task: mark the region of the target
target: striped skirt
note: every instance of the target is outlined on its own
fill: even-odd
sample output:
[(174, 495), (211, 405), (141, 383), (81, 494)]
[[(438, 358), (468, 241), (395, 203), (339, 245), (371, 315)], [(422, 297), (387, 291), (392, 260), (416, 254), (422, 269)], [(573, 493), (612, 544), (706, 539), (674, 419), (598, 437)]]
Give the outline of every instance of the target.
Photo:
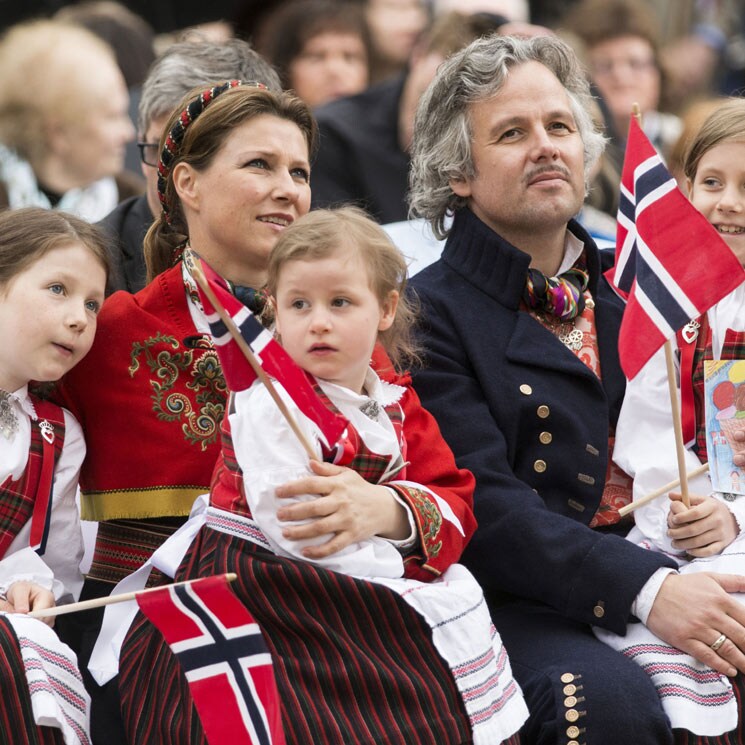
[[(277, 557), (253, 543), (203, 527), (182, 563), (177, 580), (233, 571), (239, 575), (232, 587), (263, 629), (272, 657), (282, 708), (283, 724), (288, 745), (367, 743), (394, 745), (457, 745), (471, 742), (469, 720), (449, 669), (434, 647), (430, 627), (406, 602), (388, 588), (329, 571), (304, 562)], [(138, 745), (159, 745), (165, 742), (199, 745), (206, 742), (184, 677), (160, 634), (139, 614), (125, 641), (120, 661), (120, 683), (122, 710), (129, 741)]]
[(0, 617), (0, 693), (2, 700), (0, 707), (0, 745), (63, 745), (64, 739), (60, 729), (49, 727), (38, 727), (35, 722), (23, 663), (17, 638), (12, 627), (4, 618)]

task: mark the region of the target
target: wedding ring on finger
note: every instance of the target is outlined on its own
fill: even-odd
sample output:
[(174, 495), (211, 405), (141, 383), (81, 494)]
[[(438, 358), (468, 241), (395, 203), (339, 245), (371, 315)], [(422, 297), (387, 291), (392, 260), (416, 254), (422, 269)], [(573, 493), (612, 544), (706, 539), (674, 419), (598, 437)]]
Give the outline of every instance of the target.
[(727, 639), (726, 634), (721, 634), (710, 646), (711, 649), (716, 652), (720, 649)]

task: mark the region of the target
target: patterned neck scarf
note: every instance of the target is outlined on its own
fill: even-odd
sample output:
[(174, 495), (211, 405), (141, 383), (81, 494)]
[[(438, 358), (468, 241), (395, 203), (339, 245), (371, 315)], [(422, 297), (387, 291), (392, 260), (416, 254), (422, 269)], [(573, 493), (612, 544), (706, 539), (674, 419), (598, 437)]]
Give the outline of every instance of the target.
[(228, 283), (236, 298), (255, 315), (260, 315), (264, 309), (266, 305), (268, 294), (266, 288), (257, 289), (247, 286), (235, 285)]
[(523, 292), (523, 299), (528, 307), (556, 317), (562, 321), (571, 321), (583, 312), (585, 306), (584, 291), (588, 288), (589, 276), (583, 254), (572, 268), (558, 276), (548, 277), (536, 269), (529, 269), (526, 282), (526, 286)]

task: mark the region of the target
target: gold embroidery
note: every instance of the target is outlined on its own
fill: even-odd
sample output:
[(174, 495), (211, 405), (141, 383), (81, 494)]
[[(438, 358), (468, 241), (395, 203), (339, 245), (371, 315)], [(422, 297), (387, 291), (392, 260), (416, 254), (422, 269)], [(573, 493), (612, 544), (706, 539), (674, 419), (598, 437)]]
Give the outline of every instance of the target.
[(428, 558), (436, 558), (442, 548), (442, 541), (436, 540), (442, 525), (442, 515), (434, 502), (425, 491), (407, 487), (407, 493), (421, 521), (420, 530), (422, 542), (427, 548)]
[[(160, 420), (171, 422), (181, 422), (181, 428), (186, 440), (191, 444), (199, 446), (203, 451), (216, 440), (220, 423), (223, 417), (227, 395), (226, 387), (217, 355), (209, 344), (199, 345), (197, 350), (189, 349), (179, 352), (180, 343), (172, 336), (165, 336), (159, 333), (141, 343), (137, 341), (133, 344), (128, 372), (132, 378), (140, 368), (140, 357), (144, 354), (145, 363), (157, 379), (151, 379), (153, 409)], [(173, 389), (181, 374), (187, 374), (192, 378), (185, 386), (195, 392), (193, 399)], [(166, 345), (167, 349), (153, 350), (159, 344)]]

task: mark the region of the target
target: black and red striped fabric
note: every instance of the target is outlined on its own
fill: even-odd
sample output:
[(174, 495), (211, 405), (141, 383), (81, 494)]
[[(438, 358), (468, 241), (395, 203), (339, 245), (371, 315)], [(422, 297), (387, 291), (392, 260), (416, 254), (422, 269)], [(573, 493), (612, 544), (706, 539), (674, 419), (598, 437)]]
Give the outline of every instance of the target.
[[(385, 743), (389, 745), (455, 745), (472, 742), (469, 721), (449, 669), (434, 648), (429, 627), (397, 594), (382, 586), (323, 569), (313, 564), (277, 557), (254, 544), (204, 527), (184, 560), (177, 580), (234, 571), (239, 577), (231, 586), (259, 623), (271, 652), (282, 706), (282, 718), (288, 745), (366, 743)], [(129, 741), (141, 745), (159, 745), (165, 742), (187, 742), (198, 745), (206, 742), (189, 694), (188, 684), (160, 633), (140, 614), (126, 638), (120, 663), (122, 710)]]

